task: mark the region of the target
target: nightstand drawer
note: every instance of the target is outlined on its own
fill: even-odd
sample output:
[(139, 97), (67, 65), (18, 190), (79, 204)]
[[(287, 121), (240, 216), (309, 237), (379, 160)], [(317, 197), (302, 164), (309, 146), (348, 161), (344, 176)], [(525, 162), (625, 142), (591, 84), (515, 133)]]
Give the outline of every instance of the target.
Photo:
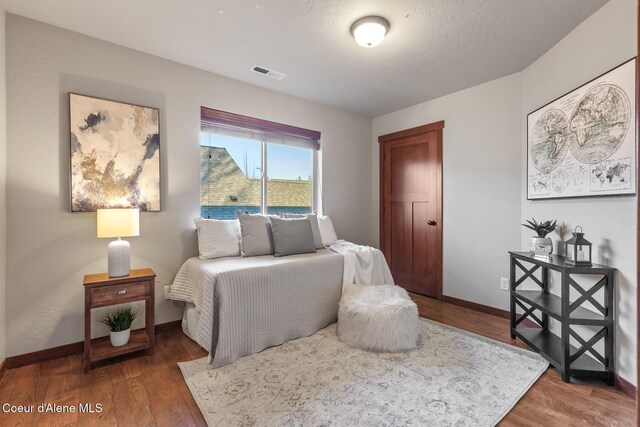
[(141, 282), (127, 283), (104, 286), (98, 287), (91, 290), (91, 306), (94, 307), (123, 303), (143, 298), (149, 294), (150, 281), (143, 281)]

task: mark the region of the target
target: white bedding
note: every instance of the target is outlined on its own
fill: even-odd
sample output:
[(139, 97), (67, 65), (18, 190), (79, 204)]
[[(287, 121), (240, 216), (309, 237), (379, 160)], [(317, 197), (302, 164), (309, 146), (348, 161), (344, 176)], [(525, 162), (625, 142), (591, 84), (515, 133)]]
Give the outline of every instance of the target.
[(189, 319), (189, 334), (204, 348), (210, 352), (210, 363), (215, 367), (226, 365), (245, 355), (256, 353), (270, 346), (277, 345), (292, 339), (310, 335), (337, 320), (338, 303), (341, 295), (343, 275), (343, 256), (324, 248), (313, 254), (306, 254), (283, 257), (264, 256), (242, 258), (238, 257), (203, 260), (194, 257), (186, 261), (179, 271), (170, 289), (169, 298), (194, 304), (200, 318), (193, 334), (195, 317), (191, 312)]

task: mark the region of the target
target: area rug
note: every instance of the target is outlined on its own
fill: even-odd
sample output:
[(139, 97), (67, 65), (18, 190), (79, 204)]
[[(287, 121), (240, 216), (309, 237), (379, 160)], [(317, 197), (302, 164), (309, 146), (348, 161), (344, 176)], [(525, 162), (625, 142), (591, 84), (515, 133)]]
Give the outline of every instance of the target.
[(373, 353), (352, 348), (337, 339), (335, 323), (309, 337), (301, 338), (247, 357), (221, 368), (210, 369), (205, 358), (179, 364), (187, 384), (209, 426), (493, 426), (502, 419), (548, 367), (548, 362), (537, 354), (425, 319), (420, 319), (421, 344), (418, 349), (405, 353)]

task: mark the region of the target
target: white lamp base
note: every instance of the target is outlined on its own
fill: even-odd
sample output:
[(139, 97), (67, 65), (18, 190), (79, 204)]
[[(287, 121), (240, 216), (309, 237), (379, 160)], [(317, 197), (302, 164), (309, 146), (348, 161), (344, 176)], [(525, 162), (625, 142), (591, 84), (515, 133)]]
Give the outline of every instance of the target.
[(118, 277), (127, 276), (130, 271), (130, 245), (128, 241), (119, 239), (109, 243), (108, 248), (108, 273), (109, 277)]

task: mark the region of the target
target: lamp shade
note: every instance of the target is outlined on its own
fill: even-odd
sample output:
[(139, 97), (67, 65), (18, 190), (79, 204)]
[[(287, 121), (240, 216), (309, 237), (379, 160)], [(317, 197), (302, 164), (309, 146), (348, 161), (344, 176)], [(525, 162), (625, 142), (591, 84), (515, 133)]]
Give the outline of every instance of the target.
[(97, 238), (103, 238), (126, 237), (135, 236), (139, 236), (139, 209), (117, 208), (111, 209), (97, 209)]

